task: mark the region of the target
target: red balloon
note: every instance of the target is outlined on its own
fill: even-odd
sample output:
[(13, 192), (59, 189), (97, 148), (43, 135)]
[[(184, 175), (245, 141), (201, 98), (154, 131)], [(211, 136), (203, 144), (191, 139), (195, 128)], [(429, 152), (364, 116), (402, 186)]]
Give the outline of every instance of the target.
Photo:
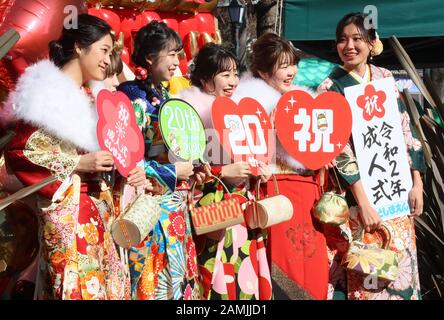
[(130, 63), (130, 59), (131, 60), (129, 51), (127, 47), (125, 46), (124, 46), (120, 54), (121, 60), (127, 65), (131, 64)]
[(179, 28), (178, 19), (180, 19), (181, 15), (179, 14), (170, 13), (166, 12), (167, 13), (161, 13), (161, 15), (160, 15), (163, 22), (165, 22), (166, 25), (172, 29), (177, 32), (179, 32)]
[(142, 22), (146, 22), (144, 23), (147, 24), (153, 21), (160, 21), (161, 19), (158, 13), (157, 13), (153, 11), (149, 11), (147, 10), (142, 12)]
[[(8, 76), (15, 81), (20, 74), (28, 65), (48, 56), (48, 43), (56, 39), (60, 36), (65, 18), (75, 15), (74, 9), (79, 13), (83, 13), (87, 11), (86, 3), (82, 0), (22, 0), (13, 2), (8, 10), (0, 11), (0, 21), (3, 21), (0, 26), (0, 35), (12, 28), (18, 31), (20, 35), (20, 39), (9, 52), (6, 58), (2, 59), (3, 65), (2, 75)], [(11, 3), (11, 1), (2, 1), (2, 5), (6, 5)], [(3, 80), (0, 84), (3, 85)], [(65, 14), (64, 9), (67, 11)]]
[(193, 31), (197, 31), (197, 24), (194, 15), (182, 15), (177, 17), (178, 25), (179, 36), (183, 39), (184, 39), (186, 35)]
[(195, 18), (197, 26), (197, 31), (202, 32), (206, 32), (209, 34), (214, 34), (215, 32), (215, 18), (213, 14), (211, 13), (200, 13), (195, 15)]
[(114, 12), (108, 9), (102, 8), (97, 8), (93, 7), (88, 9), (88, 13), (91, 15), (95, 16), (102, 19), (108, 23), (111, 27), (113, 30), (116, 37), (117, 37), (120, 31), (120, 17)]
[(128, 48), (132, 48), (133, 44), (132, 43), (133, 35), (141, 28), (147, 24), (154, 20), (160, 20), (160, 16), (155, 12), (150, 11), (146, 11), (141, 13), (138, 11), (126, 9), (122, 9), (118, 11), (121, 18), (122, 18), (121, 23), (121, 30), (124, 34), (124, 43)]
[(187, 76), (189, 72), (188, 71), (188, 60), (186, 59), (181, 59), (179, 63), (179, 67), (181, 71), (183, 76)]

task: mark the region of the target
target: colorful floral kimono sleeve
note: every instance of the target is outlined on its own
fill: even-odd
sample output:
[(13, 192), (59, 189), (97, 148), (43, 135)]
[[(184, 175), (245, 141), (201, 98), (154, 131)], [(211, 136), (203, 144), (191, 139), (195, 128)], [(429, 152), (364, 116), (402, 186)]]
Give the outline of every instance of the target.
[(411, 122), (408, 112), (407, 112), (403, 102), (399, 97), (398, 100), (398, 106), (401, 117), (401, 124), (404, 137), (408, 153), (409, 163), (412, 170), (417, 170), (421, 172), (421, 173), (425, 173), (426, 169), (426, 165), (422, 147), (421, 143), (418, 138), (416, 131)]
[(163, 186), (166, 186), (172, 192), (174, 192), (176, 185), (176, 170), (174, 164), (159, 164), (157, 161), (151, 160), (145, 162), (145, 171), (147, 176), (154, 178)]
[(14, 172), (18, 179), (26, 186), (34, 184), (52, 175), (59, 180), (38, 191), (40, 195), (50, 199), (63, 181), (73, 172), (77, 165), (80, 158), (74, 146), (55, 137), (47, 133), (41, 129), (38, 130), (30, 126), (23, 123), (17, 123), (16, 136), (13, 140), (6, 154), (8, 164)]

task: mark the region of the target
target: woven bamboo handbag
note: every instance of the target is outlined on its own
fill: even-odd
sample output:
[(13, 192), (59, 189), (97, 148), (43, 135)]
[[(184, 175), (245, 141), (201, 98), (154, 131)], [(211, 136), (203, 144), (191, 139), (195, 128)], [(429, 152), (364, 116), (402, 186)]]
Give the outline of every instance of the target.
[(189, 210), (191, 214), (191, 218), (196, 235), (204, 234), (224, 229), (244, 222), (244, 217), (242, 208), (237, 198), (233, 198), (227, 187), (225, 185), (217, 176), (212, 176), (220, 182), (229, 195), (230, 199), (212, 203), (212, 204), (195, 208), (192, 199), (196, 184), (194, 183), (191, 190), (188, 195)]

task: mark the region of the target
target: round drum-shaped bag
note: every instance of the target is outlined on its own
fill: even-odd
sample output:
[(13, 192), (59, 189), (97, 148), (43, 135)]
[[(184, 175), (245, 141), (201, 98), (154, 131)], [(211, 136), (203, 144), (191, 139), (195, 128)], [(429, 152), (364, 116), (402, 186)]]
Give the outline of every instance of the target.
[(161, 211), (159, 203), (159, 197), (142, 194), (138, 197), (124, 213), (124, 214), (115, 221), (112, 225), (111, 230), (114, 241), (120, 246), (127, 249), (137, 246), (141, 241), (145, 239), (158, 221), (159, 220)]

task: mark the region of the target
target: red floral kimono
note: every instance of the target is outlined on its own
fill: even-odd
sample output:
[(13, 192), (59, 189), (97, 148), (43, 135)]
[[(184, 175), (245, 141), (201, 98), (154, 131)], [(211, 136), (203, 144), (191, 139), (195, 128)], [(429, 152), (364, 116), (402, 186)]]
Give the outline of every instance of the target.
[(113, 206), (111, 193), (96, 175), (79, 175), (74, 172), (82, 152), (99, 150), (95, 130), (97, 115), (89, 97), (75, 85), (72, 79), (59, 70), (54, 64), (45, 60), (30, 67), (19, 80), (16, 91), (12, 95), (9, 106), (13, 106), (13, 112), (17, 121), (14, 138), (5, 154), (6, 163), (21, 183), (27, 187), (52, 175), (58, 178), (56, 182), (40, 190), (36, 198), (36, 207), (40, 225), (41, 245), (39, 272), (37, 283), (38, 297), (42, 299), (129, 299), (129, 278), (127, 269), (119, 256), (109, 231), (110, 225), (113, 221)]

